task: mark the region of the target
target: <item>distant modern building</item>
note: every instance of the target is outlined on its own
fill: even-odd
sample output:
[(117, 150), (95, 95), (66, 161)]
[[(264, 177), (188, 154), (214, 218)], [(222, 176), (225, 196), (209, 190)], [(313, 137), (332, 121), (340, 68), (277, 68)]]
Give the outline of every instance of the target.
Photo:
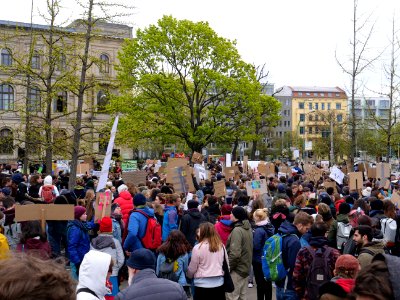
[[(369, 129), (375, 129), (377, 126), (377, 120), (384, 122), (389, 119), (390, 105), (390, 101), (388, 97), (365, 97), (361, 98), (355, 98), (355, 113), (357, 121), (359, 121), (357, 124)], [(350, 115), (351, 104), (349, 101), (349, 113)]]

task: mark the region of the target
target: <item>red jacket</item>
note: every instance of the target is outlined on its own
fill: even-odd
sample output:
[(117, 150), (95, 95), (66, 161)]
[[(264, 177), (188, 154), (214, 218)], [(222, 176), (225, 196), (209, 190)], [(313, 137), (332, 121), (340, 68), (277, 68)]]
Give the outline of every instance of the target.
[(133, 203), (133, 199), (131, 195), (128, 191), (125, 190), (120, 193), (118, 198), (114, 201), (114, 203), (118, 203), (121, 208), (122, 216), (122, 217), (124, 224), (127, 224), (128, 216), (129, 218), (129, 213), (134, 207)]
[(343, 198), (338, 200), (334, 203), (337, 214), (338, 214), (339, 210), (339, 207), (341, 203), (345, 203), (345, 199)]
[(227, 240), (233, 228), (231, 226), (232, 221), (230, 221), (230, 216), (228, 215), (224, 216), (221, 216), (214, 226), (222, 241), (225, 246), (227, 241)]

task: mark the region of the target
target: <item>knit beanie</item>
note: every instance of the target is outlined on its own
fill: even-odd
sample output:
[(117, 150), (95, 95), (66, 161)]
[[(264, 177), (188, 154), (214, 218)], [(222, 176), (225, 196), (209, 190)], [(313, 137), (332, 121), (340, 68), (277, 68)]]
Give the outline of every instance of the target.
[(345, 271), (353, 271), (354, 275), (355, 274), (359, 271), (360, 265), (358, 260), (354, 256), (347, 254), (346, 254), (339, 256), (339, 257), (336, 261), (335, 265), (335, 269), (336, 271), (340, 270)]
[(105, 233), (109, 233), (113, 232), (112, 221), (113, 220), (109, 217), (103, 217), (100, 221), (100, 226), (99, 228), (100, 232)]
[(146, 204), (146, 200), (145, 196), (141, 193), (137, 193), (134, 197), (134, 204), (137, 208), (137, 206), (141, 206)]
[(197, 209), (199, 205), (199, 202), (195, 200), (189, 200), (187, 204), (189, 210), (190, 209)]
[(82, 215), (86, 212), (86, 209), (84, 207), (80, 206), (75, 206), (74, 209), (74, 218), (77, 220), (79, 220)]
[(232, 209), (232, 213), (234, 217), (240, 221), (246, 220), (248, 217), (247, 213), (243, 207), (237, 206), (236, 207)]
[(221, 208), (221, 214), (224, 215), (230, 215), (232, 211), (232, 205), (227, 204), (223, 204)]
[(152, 251), (149, 250), (144, 248), (141, 248), (136, 250), (132, 252), (129, 258), (126, 263), (129, 268), (140, 270), (147, 269), (151, 269), (155, 270), (156, 264), (156, 258)]

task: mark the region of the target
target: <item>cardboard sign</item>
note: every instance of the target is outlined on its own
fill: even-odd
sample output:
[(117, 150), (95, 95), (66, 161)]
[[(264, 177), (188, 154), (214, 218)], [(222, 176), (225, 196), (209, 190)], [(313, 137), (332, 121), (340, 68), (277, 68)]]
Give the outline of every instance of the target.
[(184, 170), (183, 169), (183, 174), (182, 174), (185, 178), (185, 183), (186, 193), (190, 192), (195, 193), (196, 191), (196, 189), (195, 189), (192, 176), (193, 170), (194, 169), (189, 166), (186, 166)]
[(248, 196), (252, 196), (255, 198), (259, 195), (265, 194), (268, 193), (266, 180), (264, 179), (259, 179), (261, 180), (246, 181), (246, 186), (247, 194)]
[(396, 192), (398, 191), (394, 190), (390, 200), (398, 207), (399, 207), (400, 203), (400, 195)]
[(391, 169), (390, 164), (388, 163), (378, 163), (376, 166), (376, 177), (374, 178), (379, 179), (388, 178), (390, 177)]
[(248, 167), (248, 157), (246, 154), (243, 158), (243, 172), (246, 173), (247, 173)]
[(104, 193), (97, 193), (96, 195), (95, 214), (95, 220), (99, 220), (106, 216), (109, 217), (111, 214), (111, 207), (112, 201), (111, 194), (110, 192), (106, 192)]
[(233, 179), (238, 180), (240, 176), (240, 174), (238, 166), (235, 166), (231, 167), (226, 167), (224, 173), (225, 171), (225, 176), (227, 182), (230, 178), (235, 178)]
[(89, 174), (90, 172), (90, 167), (89, 163), (81, 163), (77, 165), (77, 174)]
[(151, 165), (155, 164), (156, 161), (154, 160), (147, 159), (146, 161), (146, 165)]
[(323, 185), (327, 188), (330, 187), (334, 188), (334, 191), (338, 191), (337, 190), (336, 182), (332, 181), (324, 181)]
[(385, 190), (388, 190), (390, 187), (391, 183), (389, 179), (385, 179), (385, 181), (383, 185)]
[(214, 189), (214, 196), (219, 197), (225, 197), (226, 195), (226, 186), (224, 181), (217, 181), (213, 183)]
[(201, 154), (197, 152), (194, 152), (192, 156), (192, 157), (191, 161), (196, 164), (202, 164), (204, 159), (204, 156)]
[(177, 167), (172, 169), (168, 169), (168, 175), (167, 173), (168, 179), (169, 177), (168, 182), (173, 184), (174, 189), (176, 193), (182, 193), (186, 194), (188, 192), (188, 188), (186, 184), (185, 175), (186, 177), (186, 172), (184, 168), (182, 167)]
[(364, 172), (365, 170), (365, 168), (364, 163), (360, 162), (359, 164), (358, 162), (358, 168), (359, 172)]
[(158, 173), (159, 174), (165, 174), (165, 171), (166, 167), (162, 166), (160, 168), (159, 166)]
[(370, 178), (376, 178), (376, 167), (369, 167), (367, 170), (367, 177)]
[(185, 167), (187, 164), (187, 160), (184, 158), (168, 158), (167, 167), (168, 169), (172, 168), (181, 167)]
[(125, 183), (131, 183), (137, 185), (140, 183), (144, 183), (145, 184), (147, 180), (147, 171), (143, 170), (139, 170), (141, 171), (128, 172), (124, 172), (122, 177)]
[(358, 191), (362, 189), (363, 187), (363, 177), (362, 172), (351, 172), (347, 175), (349, 175), (349, 189), (352, 190), (356, 190)]
[(345, 175), (344, 174), (342, 171), (335, 166), (333, 166), (331, 170), (330, 177), (330, 178), (334, 180), (339, 184), (343, 184), (343, 180)]
[(271, 175), (275, 176), (275, 164), (271, 162), (272, 163), (267, 163), (267, 166), (266, 164), (267, 169), (266, 176), (270, 176)]
[(40, 220), (42, 228), (45, 233), (46, 229), (46, 221), (48, 220), (61, 221), (74, 220), (74, 205), (66, 204), (34, 204), (30, 205), (15, 205), (15, 220), (18, 222), (27, 221)]
[(257, 168), (258, 172), (262, 175), (267, 176), (267, 165), (263, 164), (260, 163)]

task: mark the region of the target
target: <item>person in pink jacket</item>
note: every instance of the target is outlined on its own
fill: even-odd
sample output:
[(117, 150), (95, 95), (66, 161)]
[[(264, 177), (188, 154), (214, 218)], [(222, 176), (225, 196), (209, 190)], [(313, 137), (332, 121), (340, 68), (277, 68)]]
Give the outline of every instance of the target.
[(191, 261), (188, 268), (187, 274), (189, 278), (194, 278), (194, 283), (195, 289), (194, 296), (194, 300), (206, 299), (225, 300), (225, 294), (223, 286), (224, 281), (223, 270), (224, 254), (227, 259), (226, 251), (214, 227), (210, 222), (200, 224), (199, 233), (198, 244), (193, 247)]
[(217, 232), (220, 237), (223, 244), (226, 245), (226, 243), (231, 232), (233, 228), (231, 227), (232, 221), (230, 220), (230, 216), (232, 209), (232, 205), (227, 204), (223, 204), (221, 208), (221, 212), (222, 216), (218, 217), (218, 220), (215, 225), (214, 225)]
[(128, 190), (124, 190), (120, 192), (119, 193), (119, 197), (113, 202), (116, 203), (120, 206), (122, 214), (122, 219), (125, 225), (127, 222), (129, 215), (130, 211), (134, 208), (133, 202), (133, 198), (129, 191)]

